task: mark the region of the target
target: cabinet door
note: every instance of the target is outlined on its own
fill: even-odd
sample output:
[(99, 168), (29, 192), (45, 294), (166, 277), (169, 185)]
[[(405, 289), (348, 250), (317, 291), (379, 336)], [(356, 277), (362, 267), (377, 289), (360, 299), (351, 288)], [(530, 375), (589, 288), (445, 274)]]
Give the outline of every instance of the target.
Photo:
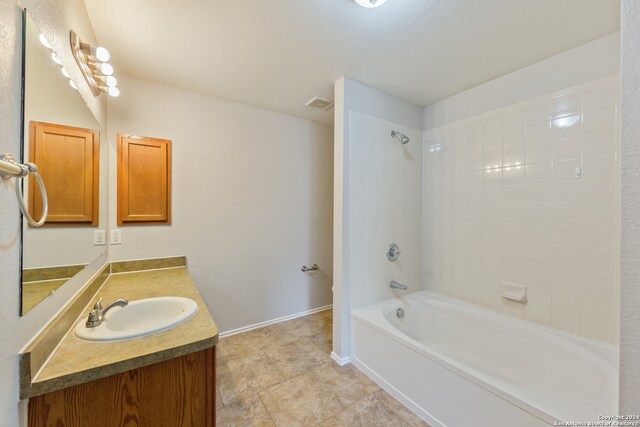
[(162, 139), (143, 137), (129, 137), (118, 133), (118, 225), (167, 224), (171, 224), (171, 141)]
[(211, 427), (215, 427), (215, 347), (197, 352), (49, 393), (31, 398), (28, 404), (28, 427)]
[[(30, 121), (30, 161), (36, 164), (46, 186), (49, 208), (45, 225), (94, 226), (98, 225), (99, 161), (99, 133), (93, 130), (54, 124)], [(29, 212), (35, 218), (39, 218), (43, 209), (39, 185), (34, 184), (36, 180), (29, 178)]]

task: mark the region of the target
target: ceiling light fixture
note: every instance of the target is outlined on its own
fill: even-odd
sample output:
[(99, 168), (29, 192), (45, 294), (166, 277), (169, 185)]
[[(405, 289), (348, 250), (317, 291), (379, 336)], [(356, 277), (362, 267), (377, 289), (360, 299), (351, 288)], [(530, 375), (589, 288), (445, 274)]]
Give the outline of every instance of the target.
[(111, 96), (116, 97), (121, 93), (117, 87), (117, 80), (112, 75), (114, 71), (112, 66), (107, 61), (111, 58), (108, 50), (103, 47), (94, 48), (89, 43), (84, 43), (74, 31), (70, 31), (70, 42), (73, 55), (88, 85), (92, 92), (96, 97), (103, 93), (107, 93)]
[(357, 4), (358, 4), (363, 7), (368, 8), (373, 8), (378, 7), (384, 4), (388, 0), (355, 0)]

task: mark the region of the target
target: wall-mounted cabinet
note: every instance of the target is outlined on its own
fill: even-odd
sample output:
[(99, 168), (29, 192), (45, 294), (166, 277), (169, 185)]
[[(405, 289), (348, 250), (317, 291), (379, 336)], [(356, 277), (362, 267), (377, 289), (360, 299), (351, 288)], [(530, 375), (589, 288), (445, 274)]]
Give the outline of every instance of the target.
[[(44, 226), (96, 226), (98, 222), (99, 172), (100, 143), (98, 131), (94, 130), (35, 121), (30, 121), (30, 161), (38, 165), (39, 172), (46, 186), (49, 203), (48, 217)], [(33, 179), (29, 181), (29, 213), (35, 218), (40, 218), (43, 208), (40, 190)]]
[(171, 141), (157, 138), (126, 136), (118, 133), (118, 198), (117, 220), (118, 225), (171, 224)]

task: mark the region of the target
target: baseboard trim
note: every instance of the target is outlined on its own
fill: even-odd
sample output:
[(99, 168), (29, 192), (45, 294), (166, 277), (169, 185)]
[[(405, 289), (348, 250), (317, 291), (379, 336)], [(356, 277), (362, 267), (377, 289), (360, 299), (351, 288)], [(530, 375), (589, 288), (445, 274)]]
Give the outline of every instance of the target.
[(342, 358), (335, 353), (336, 352), (331, 352), (331, 357), (338, 365), (343, 366), (351, 362), (350, 358), (349, 356), (343, 357)]
[(262, 322), (220, 333), (218, 338), (223, 338), (245, 332), (271, 325), (294, 319), (330, 309), (334, 306), (332, 305), (325, 306), (309, 310), (286, 316)]
[(433, 416), (423, 408), (401, 392), (356, 357), (354, 357), (352, 364), (366, 375), (410, 410), (433, 427), (447, 427), (442, 422)]

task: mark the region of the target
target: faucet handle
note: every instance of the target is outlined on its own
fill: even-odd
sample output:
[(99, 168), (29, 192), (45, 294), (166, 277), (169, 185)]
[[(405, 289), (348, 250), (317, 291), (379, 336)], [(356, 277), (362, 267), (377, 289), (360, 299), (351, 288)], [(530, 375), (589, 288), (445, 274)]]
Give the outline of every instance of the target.
[(94, 306), (94, 310), (97, 310), (98, 312), (102, 311), (103, 308), (102, 305), (103, 298), (101, 297), (100, 297)]
[(393, 243), (387, 248), (387, 259), (391, 262), (393, 262), (397, 260), (401, 253), (401, 252), (397, 244)]

